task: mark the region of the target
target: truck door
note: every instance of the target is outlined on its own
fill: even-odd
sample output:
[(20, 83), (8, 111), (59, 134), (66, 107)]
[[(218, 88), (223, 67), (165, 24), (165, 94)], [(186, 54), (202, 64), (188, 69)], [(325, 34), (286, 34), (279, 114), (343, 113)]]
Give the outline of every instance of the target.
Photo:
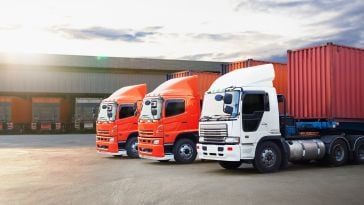
[(257, 141), (261, 136), (265, 135), (268, 131), (268, 124), (264, 117), (264, 112), (269, 110), (269, 100), (268, 96), (265, 92), (257, 91), (258, 92), (245, 91), (242, 100), (242, 131), (244, 140), (249, 143), (253, 143)]
[(186, 103), (184, 99), (170, 99), (165, 101), (164, 112), (164, 121), (165, 143), (173, 143), (174, 140), (177, 135), (182, 131), (187, 129), (188, 125), (188, 121), (186, 113)]
[(137, 117), (134, 115), (135, 111), (135, 105), (133, 104), (122, 104), (119, 106), (118, 113), (118, 118), (117, 122), (118, 128), (118, 140), (122, 140), (122, 141), (126, 140), (128, 136), (130, 133), (131, 132), (137, 129)]

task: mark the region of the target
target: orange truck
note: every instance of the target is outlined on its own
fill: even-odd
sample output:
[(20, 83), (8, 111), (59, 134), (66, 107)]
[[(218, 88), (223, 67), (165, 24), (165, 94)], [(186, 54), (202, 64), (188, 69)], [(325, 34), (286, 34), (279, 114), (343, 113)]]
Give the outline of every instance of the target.
[(147, 84), (140, 84), (138, 85), (134, 85), (121, 88), (108, 97), (101, 102), (96, 124), (96, 148), (97, 152), (103, 154), (128, 156), (134, 158), (138, 158), (137, 144), (138, 128), (138, 119), (141, 108), (141, 103), (147, 91)]
[(156, 160), (164, 162), (174, 159), (178, 163), (192, 163), (195, 159), (197, 154), (196, 147), (198, 140), (198, 126), (203, 94), (219, 76), (217, 73), (185, 71), (167, 75), (167, 79), (172, 78), (159, 86), (145, 97), (143, 101), (142, 109), (138, 123), (138, 129), (139, 133), (138, 142), (138, 147), (139, 157)]

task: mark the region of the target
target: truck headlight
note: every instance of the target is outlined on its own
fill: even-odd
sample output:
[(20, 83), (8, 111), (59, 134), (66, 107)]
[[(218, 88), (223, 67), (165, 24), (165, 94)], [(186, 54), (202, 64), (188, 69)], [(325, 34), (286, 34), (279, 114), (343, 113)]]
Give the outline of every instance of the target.
[(109, 140), (109, 142), (114, 142), (114, 137), (110, 137)]
[(156, 145), (159, 144), (159, 139), (155, 139), (157, 140), (152, 140), (152, 144)]
[(199, 142), (204, 142), (204, 137), (199, 137)]
[(225, 143), (240, 143), (240, 138), (238, 137), (226, 137), (225, 139)]

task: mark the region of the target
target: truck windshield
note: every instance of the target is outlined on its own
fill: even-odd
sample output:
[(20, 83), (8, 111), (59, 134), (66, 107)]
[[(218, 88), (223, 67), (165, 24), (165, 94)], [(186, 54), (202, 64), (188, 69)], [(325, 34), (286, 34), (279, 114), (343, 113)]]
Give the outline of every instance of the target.
[(140, 115), (140, 119), (159, 119), (161, 118), (162, 104), (162, 99), (160, 98), (147, 98), (143, 100), (143, 105), (142, 110)]
[[(231, 91), (224, 93), (225, 92), (207, 94), (204, 96), (204, 100), (203, 105), (200, 121), (223, 121), (236, 119), (237, 115), (238, 117), (239, 111), (240, 91), (234, 90), (235, 91)], [(230, 104), (224, 104), (224, 100), (223, 99), (217, 100), (218, 96), (223, 96), (226, 94), (231, 94), (232, 96), (232, 100)], [(224, 112), (224, 107), (227, 107), (225, 106), (229, 106), (233, 108), (232, 113), (228, 114)]]
[(116, 114), (116, 110), (117, 106), (116, 103), (101, 103), (99, 110), (99, 112), (98, 116), (97, 121), (114, 121), (115, 119)]

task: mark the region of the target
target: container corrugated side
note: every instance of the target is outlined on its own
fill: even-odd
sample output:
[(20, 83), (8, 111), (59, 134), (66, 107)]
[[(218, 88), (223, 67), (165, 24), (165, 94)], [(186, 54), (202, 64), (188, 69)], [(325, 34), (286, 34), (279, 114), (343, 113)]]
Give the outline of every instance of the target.
[(328, 43), (324, 45), (301, 49), (293, 51), (288, 51), (288, 65), (289, 87), (289, 93), (288, 102), (290, 114), (299, 119), (319, 119), (343, 121), (364, 121), (364, 106), (361, 105), (364, 100), (364, 83), (361, 82), (364, 78), (364, 50), (355, 48)]
[(200, 95), (201, 99), (203, 98), (205, 93), (211, 85), (220, 75), (219, 73), (207, 72), (188, 71), (180, 71), (182, 72), (178, 72), (167, 74), (167, 80), (175, 78), (185, 77), (189, 76), (196, 75), (198, 76), (199, 90)]

